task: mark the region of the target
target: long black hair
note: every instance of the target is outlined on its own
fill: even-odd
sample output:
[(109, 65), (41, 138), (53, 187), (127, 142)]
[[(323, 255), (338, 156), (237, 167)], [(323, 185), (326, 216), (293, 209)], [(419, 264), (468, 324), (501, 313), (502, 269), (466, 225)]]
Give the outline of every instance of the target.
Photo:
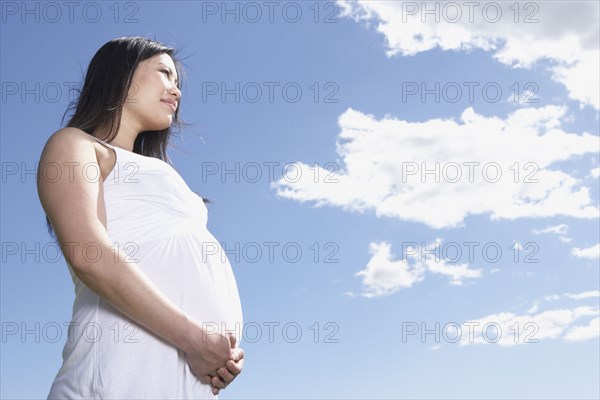
[[(179, 79), (176, 86), (181, 90), (182, 80), (184, 73), (181, 63), (176, 57), (179, 51), (158, 41), (143, 37), (136, 36), (116, 38), (103, 45), (96, 53), (90, 62), (85, 77), (83, 86), (79, 91), (77, 99), (70, 103), (63, 116), (62, 122), (69, 111), (75, 110), (66, 127), (78, 128), (91, 135), (99, 127), (109, 127), (107, 137), (99, 139), (109, 142), (116, 137), (120, 127), (123, 106), (126, 101), (135, 70), (140, 62), (163, 53), (167, 54), (173, 59)], [(170, 139), (181, 131), (182, 127), (187, 124), (180, 119), (178, 106), (175, 112), (171, 126), (159, 131), (145, 131), (139, 133), (134, 143), (133, 152), (143, 155), (158, 158), (171, 164), (167, 154)], [(50, 221), (46, 215), (46, 222), (49, 234), (55, 236)], [(205, 203), (212, 203), (209, 199), (202, 197)]]

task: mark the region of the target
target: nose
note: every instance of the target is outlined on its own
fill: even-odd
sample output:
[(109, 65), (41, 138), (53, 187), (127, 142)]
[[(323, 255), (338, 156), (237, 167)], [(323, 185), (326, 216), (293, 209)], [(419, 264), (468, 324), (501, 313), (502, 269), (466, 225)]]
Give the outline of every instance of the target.
[(170, 89), (169, 92), (175, 95), (177, 102), (181, 97), (181, 92), (177, 85), (173, 84)]

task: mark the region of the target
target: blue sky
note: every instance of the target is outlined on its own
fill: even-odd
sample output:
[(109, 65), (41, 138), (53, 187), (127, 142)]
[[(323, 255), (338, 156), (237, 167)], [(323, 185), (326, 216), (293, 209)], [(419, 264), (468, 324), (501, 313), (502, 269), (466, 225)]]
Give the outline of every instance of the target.
[[(144, 35), (181, 48), (187, 75), (181, 106), (183, 119), (193, 124), (168, 154), (191, 189), (210, 199), (208, 228), (227, 250), (238, 284), (244, 315), (245, 370), (219, 398), (599, 398), (599, 140), (599, 15), (597, 2), (518, 2), (477, 3), (469, 23), (467, 7), (460, 8), (460, 18), (441, 3), (430, 3), (441, 12), (438, 23), (411, 2), (281, 2), (269, 23), (269, 7), (261, 3), (227, 2), (229, 9), (239, 8), (239, 22), (233, 14), (220, 18), (225, 3), (192, 1), (141, 1), (115, 2), (80, 2), (73, 13), (37, 2), (1, 2), (1, 153), (2, 159), (1, 398), (44, 398), (59, 367), (75, 292), (63, 258), (55, 256), (32, 174), (47, 138), (59, 128), (69, 100), (68, 86), (79, 83), (94, 52), (113, 37)], [(234, 93), (221, 98), (221, 84)], [(494, 17), (495, 5), (502, 7), (501, 18)], [(257, 4), (262, 16), (252, 23)], [(422, 87), (431, 93), (421, 98)]]

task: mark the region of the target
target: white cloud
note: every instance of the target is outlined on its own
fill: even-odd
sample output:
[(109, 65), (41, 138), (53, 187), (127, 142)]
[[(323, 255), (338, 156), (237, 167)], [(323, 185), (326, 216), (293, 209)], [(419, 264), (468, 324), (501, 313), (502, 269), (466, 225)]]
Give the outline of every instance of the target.
[(582, 341), (596, 338), (600, 337), (600, 317), (594, 319), (590, 321), (588, 325), (576, 326), (572, 328), (568, 331), (564, 337), (565, 340), (574, 341)]
[(594, 178), (596, 179), (600, 177), (600, 168), (595, 168), (591, 170), (590, 171), (590, 177)]
[(450, 277), (449, 283), (453, 285), (462, 285), (465, 279), (480, 278), (482, 274), (481, 270), (474, 270), (469, 268), (467, 264), (462, 264), (454, 265), (446, 263), (443, 259), (438, 260), (438, 262), (433, 261), (433, 257), (431, 257), (426, 264), (429, 271), (435, 274), (441, 274)]
[(598, 290), (594, 290), (592, 291), (587, 291), (576, 294), (565, 293), (565, 296), (572, 299), (579, 300), (590, 298), (600, 297), (600, 291)]
[(534, 229), (533, 228), (532, 233), (537, 234), (548, 234), (548, 233), (552, 234), (565, 235), (567, 231), (567, 227), (568, 228), (566, 224), (558, 224), (560, 225), (551, 226), (541, 229)]
[(544, 339), (585, 340), (599, 337), (596, 320), (592, 320), (588, 326), (573, 326), (574, 322), (585, 317), (598, 317), (600, 310), (596, 307), (582, 306), (571, 309), (563, 308), (538, 312), (538, 307), (534, 306), (525, 315), (518, 315), (508, 312), (503, 312), (467, 321), (461, 325), (459, 346), (464, 346), (476, 344), (490, 344), (495, 343), (502, 346), (511, 346), (538, 342)]
[(544, 300), (549, 301), (555, 301), (560, 299), (562, 297), (559, 295), (549, 295), (544, 297)]
[(534, 303), (534, 304), (531, 308), (526, 311), (530, 314), (537, 312), (539, 309), (539, 305), (536, 303)]
[(533, 272), (529, 271), (517, 271), (512, 273), (513, 276), (522, 276), (529, 277), (537, 275)]
[(511, 105), (518, 107), (522, 107), (527, 105), (533, 101), (533, 99), (539, 99), (540, 96), (537, 93), (530, 90), (525, 90), (519, 95), (518, 91), (513, 91), (505, 100), (505, 102)]
[[(410, 56), (436, 48), (444, 50), (465, 51), (480, 49), (491, 52), (495, 60), (515, 68), (530, 68), (540, 61), (547, 61), (554, 80), (564, 85), (570, 98), (578, 101), (583, 105), (590, 105), (600, 110), (600, 68), (598, 2), (575, 1), (533, 2), (526, 8), (522, 2), (516, 8), (512, 2), (487, 2), (471, 8), (460, 2), (452, 2), (459, 10), (441, 2), (418, 2), (359, 0), (337, 0), (342, 10), (341, 15), (358, 21), (375, 24), (376, 29), (386, 40), (388, 57), (399, 55)], [(493, 6), (484, 13), (484, 4), (501, 6), (501, 13), (496, 21)], [(424, 13), (424, 9), (437, 10), (438, 20), (433, 15)], [(526, 18), (538, 21), (534, 23), (524, 23)], [(514, 15), (517, 8), (520, 15)]]
[(424, 275), (426, 268), (424, 264), (419, 262), (410, 265), (407, 259), (395, 260), (391, 253), (391, 247), (389, 243), (385, 242), (369, 244), (369, 252), (372, 256), (365, 269), (358, 272), (354, 275), (362, 277), (362, 282), (366, 289), (365, 293), (365, 297), (375, 297), (391, 294), (403, 288), (411, 288), (415, 283), (424, 279)]
[(521, 243), (516, 240), (513, 239), (514, 247), (514, 249), (520, 251), (524, 251), (524, 249)]
[[(567, 298), (575, 300), (582, 300), (596, 297), (600, 297), (600, 290), (589, 290), (591, 291), (586, 291), (578, 293), (565, 293), (562, 295), (553, 294), (555, 295), (548, 295), (543, 298), (543, 300), (548, 301), (555, 301), (559, 300), (563, 298)], [(537, 302), (533, 303), (537, 305)]]
[(568, 243), (572, 241), (572, 239), (566, 236), (565, 236), (568, 228), (566, 224), (558, 224), (560, 225), (551, 226), (541, 229), (532, 229), (532, 233), (537, 235), (542, 234), (553, 234), (560, 235), (559, 240), (564, 243)]
[[(501, 337), (497, 344), (508, 346), (526, 343), (535, 343), (540, 340), (549, 338), (556, 339), (563, 339), (569, 341), (581, 341), (600, 337), (598, 326), (598, 318), (592, 320), (586, 325), (573, 325), (577, 320), (584, 317), (598, 317), (600, 310), (597, 306), (580, 306), (573, 308), (562, 308), (540, 312), (540, 301), (536, 300), (524, 315), (517, 315), (513, 313), (503, 312), (468, 321), (462, 325), (461, 345), (492, 343), (496, 340), (496, 331), (495, 327), (490, 328), (489, 332), (485, 335), (482, 328), (487, 324), (500, 326)], [(542, 300), (549, 302), (553, 302), (563, 299), (569, 299), (579, 301), (583, 301), (600, 297), (600, 290), (590, 290), (577, 293), (569, 293), (549, 295), (544, 296)], [(472, 327), (473, 337), (468, 337), (470, 321)]]
[(572, 249), (571, 254), (575, 256), (575, 257), (591, 259), (596, 259), (600, 258), (600, 243), (593, 246), (586, 248), (580, 248), (576, 247)]
[[(376, 297), (393, 294), (401, 289), (412, 287), (414, 284), (423, 280), (427, 271), (434, 274), (444, 275), (450, 278), (449, 283), (453, 285), (462, 285), (465, 279), (482, 278), (482, 271), (468, 268), (468, 264), (451, 264), (431, 253), (419, 253), (411, 251), (399, 259), (391, 253), (391, 245), (384, 241), (379, 243), (372, 242), (369, 246), (369, 252), (372, 256), (365, 269), (358, 272), (354, 276), (361, 277), (364, 291), (361, 295), (365, 297)], [(352, 293), (345, 293), (352, 296)]]
[[(561, 215), (579, 218), (597, 218), (600, 212), (582, 181), (550, 165), (556, 162), (596, 152), (600, 138), (586, 133), (580, 135), (562, 131), (559, 120), (567, 110), (563, 107), (548, 106), (539, 108), (520, 108), (504, 119), (479, 115), (471, 108), (465, 109), (458, 122), (451, 119), (434, 119), (423, 122), (411, 122), (386, 116), (381, 119), (349, 108), (337, 119), (341, 128), (336, 145), (337, 153), (343, 158), (336, 176), (323, 180), (332, 172), (318, 166), (319, 180), (315, 179), (315, 166), (296, 162), (300, 178), (284, 176), (271, 184), (279, 196), (303, 202), (316, 201), (315, 207), (329, 205), (356, 212), (374, 211), (376, 215), (424, 223), (433, 228), (460, 227), (468, 215), (490, 214), (492, 219), (513, 219), (525, 217), (548, 217)], [(438, 170), (429, 174), (426, 170)]]

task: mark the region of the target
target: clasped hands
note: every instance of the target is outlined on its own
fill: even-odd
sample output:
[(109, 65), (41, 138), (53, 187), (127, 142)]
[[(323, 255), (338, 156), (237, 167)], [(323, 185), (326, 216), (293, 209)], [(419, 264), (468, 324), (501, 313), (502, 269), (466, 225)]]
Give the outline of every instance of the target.
[(221, 389), (225, 388), (241, 373), (244, 363), (244, 352), (242, 348), (236, 347), (236, 337), (230, 334), (226, 337), (218, 333), (213, 333), (208, 335), (204, 334), (202, 346), (196, 351), (185, 352), (185, 358), (193, 374), (198, 377), (201, 382), (212, 386), (212, 394), (217, 395)]

